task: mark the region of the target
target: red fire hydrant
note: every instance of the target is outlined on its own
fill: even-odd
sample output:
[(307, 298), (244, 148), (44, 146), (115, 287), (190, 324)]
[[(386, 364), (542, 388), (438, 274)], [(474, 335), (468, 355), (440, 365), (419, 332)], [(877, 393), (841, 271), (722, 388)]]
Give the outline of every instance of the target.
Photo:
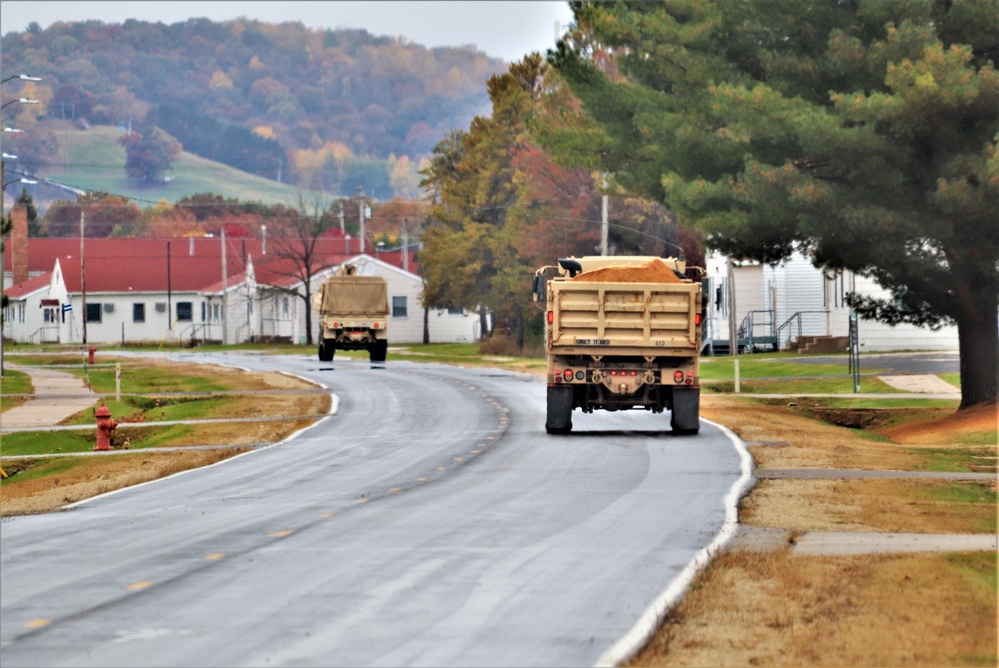
[(88, 349), (88, 363), (92, 365), (94, 362), (95, 355), (97, 348), (91, 345)]
[(111, 419), (111, 413), (107, 406), (102, 403), (95, 412), (95, 416), (97, 419), (97, 442), (94, 451), (106, 451), (112, 449), (114, 432), (119, 423), (115, 420)]

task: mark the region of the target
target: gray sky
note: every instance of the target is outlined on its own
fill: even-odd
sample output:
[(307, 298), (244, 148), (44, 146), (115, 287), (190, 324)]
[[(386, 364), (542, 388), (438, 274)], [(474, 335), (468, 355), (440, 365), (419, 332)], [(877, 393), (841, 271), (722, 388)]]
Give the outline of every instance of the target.
[(101, 20), (106, 23), (120, 23), (130, 18), (169, 24), (196, 17), (205, 17), (218, 21), (244, 16), (271, 23), (298, 21), (311, 28), (362, 28), (375, 35), (402, 36), (411, 42), (429, 47), (474, 45), (487, 54), (512, 62), (532, 51), (544, 52), (555, 44), (555, 22), (565, 25), (573, 19), (567, 3), (541, 0), (506, 1), (464, 0), (442, 1), (350, 1), (344, 0), (304, 1), (234, 2), (215, 0), (197, 2), (181, 1), (86, 1), (2, 0), (0, 4), (0, 30), (4, 34), (13, 31), (23, 31), (32, 20), (44, 28), (57, 21)]

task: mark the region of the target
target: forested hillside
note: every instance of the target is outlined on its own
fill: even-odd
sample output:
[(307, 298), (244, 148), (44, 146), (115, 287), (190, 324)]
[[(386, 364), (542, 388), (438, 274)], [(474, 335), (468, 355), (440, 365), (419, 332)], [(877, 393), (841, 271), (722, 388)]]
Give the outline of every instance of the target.
[(143, 133), (157, 126), (178, 141), (185, 151), (264, 177), (299, 186), (348, 195), (361, 183), (368, 194), (384, 199), (416, 189), (416, 166), (451, 129), (467, 127), (475, 115), (489, 111), (485, 80), (506, 68), (503, 62), (467, 47), (427, 49), (398, 38), (376, 37), (362, 30), (313, 30), (298, 23), (268, 24), (246, 19), (222, 22), (194, 19), (170, 25), (131, 20), (116, 25), (95, 21), (55, 24), (44, 30), (33, 24), (24, 33), (10, 32), (1, 37), (3, 73), (28, 72), (42, 81), (24, 83), (19, 94), (43, 102), (5, 109), (5, 125), (15, 121), (24, 134), (5, 138), (5, 145), (17, 151), (21, 168), (43, 171), (66, 157), (45, 122), (50, 119), (75, 120), (78, 126), (113, 125)]

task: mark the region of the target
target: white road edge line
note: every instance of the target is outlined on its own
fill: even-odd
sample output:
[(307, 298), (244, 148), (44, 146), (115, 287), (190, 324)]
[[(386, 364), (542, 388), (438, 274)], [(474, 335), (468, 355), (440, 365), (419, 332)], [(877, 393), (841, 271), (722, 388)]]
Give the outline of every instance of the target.
[(726, 512), (725, 522), (720, 532), (706, 547), (702, 548), (680, 573), (676, 576), (643, 614), (631, 629), (599, 658), (595, 666), (601, 668), (618, 666), (629, 660), (643, 648), (655, 633), (664, 617), (682, 598), (698, 573), (708, 565), (713, 557), (734, 537), (738, 522), (737, 504), (753, 483), (752, 471), (753, 460), (744, 443), (735, 433), (723, 426), (701, 418), (701, 420), (718, 428), (730, 439), (740, 456), (741, 464), (741, 476), (730, 489), (724, 500)]
[[(336, 415), (339, 407), (339, 396), (330, 392), (331, 404), (330, 410), (327, 416), (293, 433), (281, 441), (218, 461), (210, 465), (183, 470), (162, 478), (158, 478), (134, 485), (114, 490), (59, 507), (62, 509), (72, 509), (85, 505), (90, 502), (124, 492), (197, 471), (215, 467), (251, 454), (278, 446), (293, 440), (301, 434), (317, 426), (328, 418)], [(279, 372), (287, 375), (295, 377), (328, 390), (328, 386), (317, 381), (286, 372)]]

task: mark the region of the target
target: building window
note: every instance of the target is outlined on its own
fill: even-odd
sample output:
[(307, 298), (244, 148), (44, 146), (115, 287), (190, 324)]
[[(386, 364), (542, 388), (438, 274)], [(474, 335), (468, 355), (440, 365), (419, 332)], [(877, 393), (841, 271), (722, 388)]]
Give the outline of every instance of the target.
[(193, 321), (193, 311), (192, 302), (178, 302), (176, 308), (176, 317), (177, 321)]
[(463, 307), (449, 307), (446, 312), (450, 315), (463, 315), (464, 311)]
[(103, 311), (101, 303), (88, 303), (86, 306), (86, 321), (98, 323), (102, 322), (102, 313)]
[(404, 318), (408, 317), (407, 296), (392, 296), (392, 317), (397, 318)]
[(206, 321), (206, 316), (207, 306), (206, 302), (201, 302), (201, 321), (204, 322)]
[(290, 319), (290, 306), (288, 297), (284, 297), (282, 301), (282, 318), (288, 320), (286, 319)]
[(140, 323), (145, 322), (145, 303), (133, 303), (133, 322)]
[(221, 319), (220, 314), (220, 306), (218, 303), (212, 304), (212, 322), (220, 322)]

